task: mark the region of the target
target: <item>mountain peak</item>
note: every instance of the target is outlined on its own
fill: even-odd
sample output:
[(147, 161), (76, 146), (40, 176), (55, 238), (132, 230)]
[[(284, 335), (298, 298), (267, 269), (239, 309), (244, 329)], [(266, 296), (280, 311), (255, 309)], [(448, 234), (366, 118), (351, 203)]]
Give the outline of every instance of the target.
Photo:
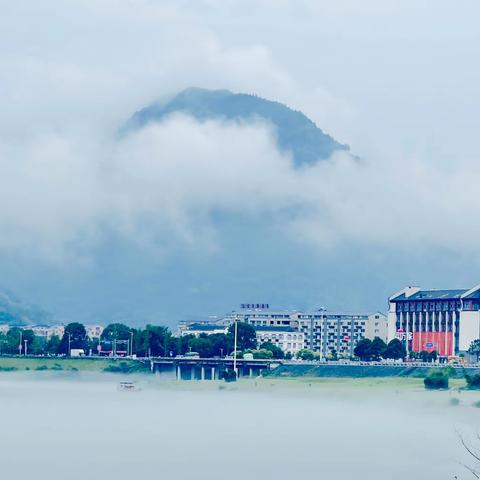
[(270, 122), (276, 131), (278, 147), (283, 151), (291, 152), (295, 166), (311, 165), (328, 158), (336, 151), (348, 151), (350, 146), (341, 144), (329, 135), (323, 132), (314, 122), (301, 112), (292, 109), (281, 103), (265, 99), (252, 94), (234, 93), (228, 90), (212, 90), (196, 87), (190, 87), (177, 94), (167, 102), (154, 103), (135, 113), (126, 126), (125, 131), (137, 130), (153, 122), (160, 122), (173, 113), (183, 113), (191, 116), (200, 121), (215, 119), (246, 122), (261, 119)]

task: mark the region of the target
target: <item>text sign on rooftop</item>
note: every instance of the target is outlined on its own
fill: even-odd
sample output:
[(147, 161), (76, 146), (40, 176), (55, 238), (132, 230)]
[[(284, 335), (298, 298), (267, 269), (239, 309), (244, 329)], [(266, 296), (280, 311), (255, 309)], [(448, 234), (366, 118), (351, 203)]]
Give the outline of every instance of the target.
[(239, 306), (243, 309), (269, 309), (269, 304), (265, 303), (251, 303), (253, 304), (247, 303), (243, 303)]

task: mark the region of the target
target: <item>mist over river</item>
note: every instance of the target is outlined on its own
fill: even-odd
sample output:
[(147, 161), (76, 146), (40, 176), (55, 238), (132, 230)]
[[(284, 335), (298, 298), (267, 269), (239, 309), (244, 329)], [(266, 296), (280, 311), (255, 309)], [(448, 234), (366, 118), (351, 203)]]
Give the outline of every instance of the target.
[(153, 376), (140, 376), (137, 383), (141, 390), (133, 392), (119, 391), (118, 382), (131, 378), (102, 374), (78, 374), (28, 373), (5, 373), (0, 375), (1, 430), (0, 459), (1, 477), (20, 479), (165, 479), (298, 479), (302, 478), (391, 480), (428, 478), (433, 479), (474, 478), (460, 463), (472, 463), (460, 444), (455, 428), (473, 443), (479, 422), (480, 410), (472, 405), (480, 396), (471, 392), (425, 392), (418, 385), (368, 385), (349, 380), (314, 383), (263, 379), (244, 381), (232, 386), (214, 382), (163, 383)]

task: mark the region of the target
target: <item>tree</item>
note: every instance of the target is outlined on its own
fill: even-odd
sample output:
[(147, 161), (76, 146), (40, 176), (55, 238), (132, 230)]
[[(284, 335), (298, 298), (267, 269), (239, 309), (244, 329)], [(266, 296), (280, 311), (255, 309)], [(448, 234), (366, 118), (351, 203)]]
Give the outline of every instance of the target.
[(424, 384), (426, 389), (448, 389), (449, 383), (449, 369), (432, 369), (428, 374), (424, 380)]
[[(7, 341), (5, 351), (9, 354), (17, 354), (21, 353), (20, 344), (23, 333), (21, 329), (17, 327), (12, 327), (14, 328), (10, 328), (6, 335), (6, 339)], [(23, 350), (23, 345), (22, 348)]]
[(370, 351), (371, 357), (372, 359), (377, 361), (381, 359), (384, 355), (387, 345), (381, 338), (377, 337), (375, 337), (372, 342), (370, 347)]
[(65, 331), (58, 348), (58, 353), (63, 354), (69, 354), (71, 349), (85, 349), (86, 345), (86, 330), (83, 324), (76, 322), (74, 322), (69, 324), (65, 327)]
[(476, 359), (478, 363), (480, 356), (480, 339), (476, 339), (471, 342), (468, 352), (473, 355), (476, 355)]
[(296, 353), (297, 359), (308, 361), (313, 361), (315, 358), (315, 353), (312, 351), (308, 349), (303, 349), (299, 351)]
[(219, 357), (227, 355), (233, 350), (233, 341), (232, 336), (221, 333), (216, 334), (212, 334), (207, 337), (212, 342), (212, 356), (216, 356)]
[(201, 358), (211, 358), (213, 355), (213, 348), (212, 341), (206, 337), (200, 337), (191, 339), (189, 343), (189, 347), (193, 352), (197, 352)]
[(383, 356), (386, 358), (394, 359), (395, 360), (404, 358), (406, 355), (406, 351), (405, 347), (400, 340), (395, 338), (389, 342)]
[(269, 350), (272, 354), (274, 359), (282, 359), (286, 356), (282, 349), (275, 345), (271, 342), (265, 342), (261, 344), (259, 348), (262, 349)]
[[(251, 325), (247, 323), (241, 322), (236, 322), (237, 326), (237, 349), (240, 350), (255, 349), (257, 345), (256, 334), (255, 328)], [(228, 331), (232, 338), (234, 338), (235, 322), (229, 327)]]
[(245, 350), (243, 353), (244, 359), (246, 354), (252, 354), (254, 359), (272, 359), (273, 357), (273, 353), (268, 349), (258, 349), (252, 350), (248, 349), (250, 350)]
[(372, 353), (371, 348), (372, 344), (371, 340), (367, 339), (361, 339), (357, 344), (355, 348), (354, 349), (354, 355), (361, 359), (359, 360), (366, 361), (370, 361)]
[(55, 335), (53, 335), (47, 342), (45, 349), (48, 354), (55, 355), (59, 353), (59, 349), (61, 340), (60, 340), (59, 336)]
[(130, 333), (132, 329), (126, 325), (121, 323), (113, 323), (108, 325), (103, 331), (101, 335), (101, 339), (106, 341), (123, 340), (130, 340)]

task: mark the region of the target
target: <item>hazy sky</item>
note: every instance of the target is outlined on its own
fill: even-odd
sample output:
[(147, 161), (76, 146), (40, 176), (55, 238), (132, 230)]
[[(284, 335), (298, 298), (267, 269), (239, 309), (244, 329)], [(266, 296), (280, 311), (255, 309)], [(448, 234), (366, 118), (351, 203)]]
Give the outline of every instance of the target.
[[(479, 205), (476, 126), (480, 104), (479, 29), (480, 4), (471, 1), (224, 1), (8, 1), (0, 0), (0, 247), (1, 286), (56, 313), (60, 319), (78, 318), (87, 321), (170, 321), (229, 310), (244, 302), (269, 302), (278, 306), (308, 308), (322, 305), (340, 309), (384, 309), (387, 296), (410, 282), (429, 287), (468, 287), (478, 282), (480, 222), (475, 215)], [(189, 118), (176, 117), (121, 141), (115, 134), (135, 110), (189, 86), (223, 88), (257, 94), (303, 111), (337, 140), (348, 143), (361, 162), (340, 155), (305, 171), (292, 169), (289, 157), (278, 151), (269, 125), (200, 124)]]

